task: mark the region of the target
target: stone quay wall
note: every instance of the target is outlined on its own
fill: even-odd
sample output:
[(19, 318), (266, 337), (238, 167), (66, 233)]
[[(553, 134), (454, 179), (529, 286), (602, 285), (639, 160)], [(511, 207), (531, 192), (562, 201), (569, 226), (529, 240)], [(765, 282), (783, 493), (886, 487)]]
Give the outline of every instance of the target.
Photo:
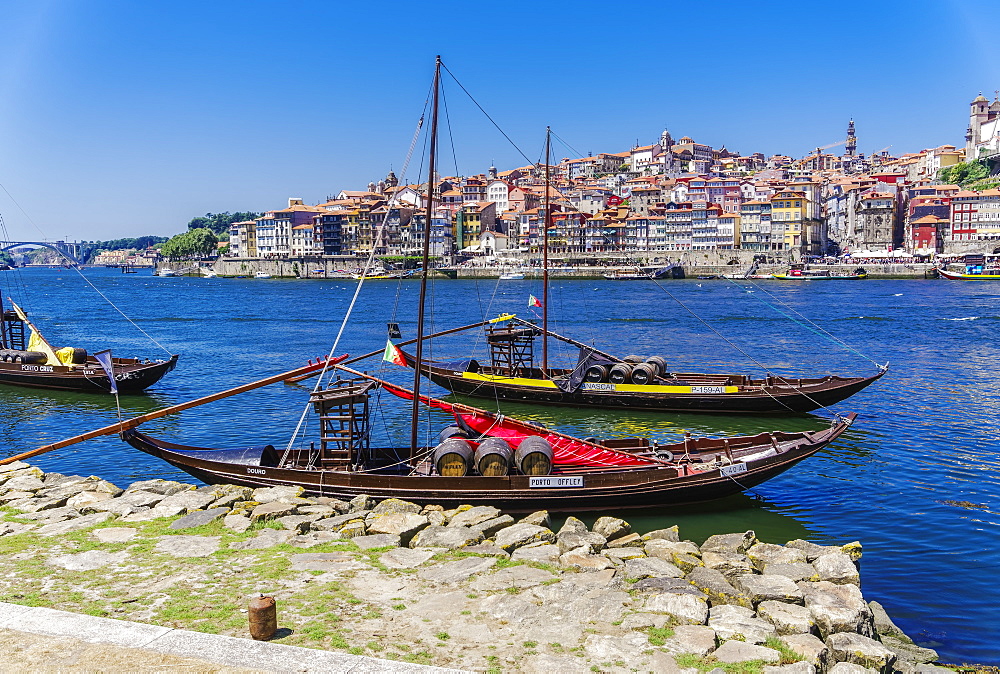
[(263, 592), (276, 598), (278, 609), (278, 642), (468, 670), (607, 672), (649, 671), (694, 674), (724, 665), (728, 671), (932, 674), (951, 671), (932, 665), (938, 654), (916, 645), (894, 625), (880, 605), (862, 597), (859, 565), (861, 543), (825, 547), (800, 539), (780, 545), (759, 541), (753, 531), (713, 535), (700, 545), (682, 538), (676, 526), (640, 534), (618, 516), (602, 516), (591, 526), (571, 516), (557, 529), (547, 511), (516, 517), (485, 504), (451, 509), (396, 500), (305, 498), (298, 487), (201, 486), (159, 479), (136, 482), (124, 489), (100, 478), (51, 474), (21, 461), (0, 467), (0, 600), (247, 638), (247, 601)]
[[(221, 258), (213, 262), (183, 261), (159, 261), (155, 270), (170, 269), (180, 274), (201, 275), (203, 270), (210, 269), (222, 277), (251, 277), (262, 272), (277, 278), (328, 279), (343, 279), (344, 272), (357, 273), (362, 270), (365, 260), (350, 256), (336, 257), (270, 258)], [(808, 264), (807, 269), (827, 270), (832, 273), (847, 274), (861, 266), (866, 270), (870, 278), (920, 279), (934, 277), (932, 270), (937, 264), (928, 262), (890, 262), (881, 261), (862, 261), (849, 264)], [(749, 270), (751, 262), (734, 257), (716, 256), (683, 256), (679, 261), (685, 277), (741, 275)], [(550, 279), (599, 279), (622, 265), (610, 262), (606, 265), (550, 265)], [(457, 278), (497, 278), (512, 267), (484, 266), (460, 266), (455, 269)], [(774, 261), (757, 266), (756, 274), (783, 274), (789, 270), (789, 261)], [(651, 260), (641, 261), (646, 268), (665, 267), (679, 259), (657, 258), (655, 262)], [(516, 268), (530, 279), (542, 278), (540, 267), (525, 266)], [(440, 279), (444, 274), (435, 274)]]

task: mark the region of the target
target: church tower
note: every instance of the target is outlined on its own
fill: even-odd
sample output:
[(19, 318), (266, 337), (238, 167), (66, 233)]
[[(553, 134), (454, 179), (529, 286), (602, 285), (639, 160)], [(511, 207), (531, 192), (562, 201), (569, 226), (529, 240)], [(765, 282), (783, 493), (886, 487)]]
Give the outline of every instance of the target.
[(970, 161), (976, 158), (976, 148), (981, 138), (980, 129), (981, 125), (989, 119), (989, 101), (981, 93), (970, 103), (970, 123), (966, 138), (967, 138), (965, 156), (966, 161)]
[(668, 130), (664, 128), (664, 130), (661, 134), (659, 144), (663, 150), (669, 150), (674, 143), (672, 138)]
[(855, 133), (855, 125), (853, 119), (851, 119), (848, 126), (845, 147), (846, 145), (846, 157), (854, 157), (856, 153), (857, 140)]

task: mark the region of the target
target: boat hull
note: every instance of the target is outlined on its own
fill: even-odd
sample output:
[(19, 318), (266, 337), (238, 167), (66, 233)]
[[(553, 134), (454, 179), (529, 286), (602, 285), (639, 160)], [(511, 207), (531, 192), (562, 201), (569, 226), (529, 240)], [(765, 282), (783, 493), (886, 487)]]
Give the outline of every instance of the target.
[(1000, 275), (994, 274), (968, 274), (948, 271), (941, 269), (937, 269), (938, 274), (942, 277), (949, 280), (960, 280), (983, 281), (995, 281), (1000, 280)]
[(611, 508), (640, 508), (681, 505), (708, 501), (736, 494), (777, 476), (816, 452), (843, 433), (853, 420), (853, 415), (828, 430), (808, 436), (810, 441), (785, 442), (783, 451), (745, 464), (747, 468), (735, 477), (724, 475), (719, 468), (696, 472), (669, 465), (637, 469), (565, 471), (552, 477), (581, 476), (583, 485), (577, 487), (533, 488), (529, 476), (517, 474), (500, 477), (419, 475), (335, 470), (310, 470), (275, 467), (277, 453), (270, 447), (239, 450), (215, 450), (177, 445), (152, 438), (130, 428), (122, 438), (133, 447), (158, 458), (209, 484), (229, 483), (254, 487), (300, 486), (309, 494), (348, 500), (362, 494), (378, 499), (397, 498), (421, 504), (437, 504), (448, 507), (470, 504), (489, 504), (507, 511), (529, 511), (540, 510), (582, 512)]
[[(431, 363), (421, 368), (422, 373), (434, 383), (455, 393), (476, 397), (555, 405), (688, 413), (692, 412), (754, 414), (774, 414), (803, 413), (836, 404), (864, 389), (882, 376), (885, 369), (870, 377), (831, 377), (809, 380), (788, 379), (787, 384), (759, 387), (755, 390), (739, 391), (739, 387), (713, 385), (674, 387), (601, 384), (602, 390), (589, 390), (582, 387), (574, 392), (562, 391), (553, 382), (543, 380), (470, 377), (467, 373), (446, 369)], [(708, 394), (691, 391), (693, 389), (721, 389), (728, 392)], [(670, 392), (663, 389), (687, 389), (692, 392)], [(411, 364), (416, 360), (408, 357), (407, 362)]]
[[(110, 389), (109, 379), (95, 359), (89, 359), (85, 365), (74, 367), (0, 362), (0, 384), (25, 387), (67, 391), (108, 393)], [(117, 385), (120, 393), (138, 393), (153, 385), (176, 366), (178, 355), (173, 355), (169, 360), (147, 363), (131, 358), (113, 358)]]

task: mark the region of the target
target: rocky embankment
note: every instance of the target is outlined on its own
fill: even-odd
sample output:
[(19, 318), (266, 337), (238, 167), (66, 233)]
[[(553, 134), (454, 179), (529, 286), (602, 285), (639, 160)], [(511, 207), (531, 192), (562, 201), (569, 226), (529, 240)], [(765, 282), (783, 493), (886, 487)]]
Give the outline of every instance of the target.
[(124, 490), (100, 478), (47, 474), (26, 463), (0, 466), (0, 600), (247, 637), (246, 602), (263, 591), (278, 601), (280, 642), (480, 671), (673, 671), (830, 672), (936, 672), (936, 652), (913, 645), (877, 604), (863, 599), (857, 565), (862, 545), (822, 546), (800, 540), (778, 545), (758, 541), (752, 531), (712, 536), (700, 545), (682, 540), (676, 527), (641, 534), (617, 517), (601, 517), (590, 527), (572, 516), (556, 531), (546, 511), (517, 518), (486, 505), (448, 510), (396, 500), (302, 498), (298, 489), (192, 485), (163, 480), (138, 481)]

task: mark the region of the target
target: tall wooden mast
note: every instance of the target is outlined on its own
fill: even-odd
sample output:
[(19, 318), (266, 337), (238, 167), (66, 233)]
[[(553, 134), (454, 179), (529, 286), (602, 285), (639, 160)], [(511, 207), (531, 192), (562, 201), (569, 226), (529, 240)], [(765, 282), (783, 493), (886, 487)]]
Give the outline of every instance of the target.
[(427, 187), (427, 199), (423, 237), (422, 268), (418, 308), (413, 391), (414, 393), (411, 416), (410, 459), (414, 457), (418, 444), (419, 398), (423, 349), (424, 319), (429, 261), (432, 216), (433, 212), (434, 183), (435, 179), (439, 102), (439, 90), (441, 67), (441, 56), (437, 55), (434, 76)]
[(550, 215), (550, 152), (551, 130), (547, 125), (546, 134), (545, 167), (545, 185), (543, 231), (543, 254), (542, 259), (543, 271), (542, 275), (543, 283), (543, 293), (542, 305), (543, 313), (542, 372), (543, 378), (548, 378), (549, 374), (548, 361), (548, 327), (549, 285), (548, 272), (549, 228), (551, 220)]

